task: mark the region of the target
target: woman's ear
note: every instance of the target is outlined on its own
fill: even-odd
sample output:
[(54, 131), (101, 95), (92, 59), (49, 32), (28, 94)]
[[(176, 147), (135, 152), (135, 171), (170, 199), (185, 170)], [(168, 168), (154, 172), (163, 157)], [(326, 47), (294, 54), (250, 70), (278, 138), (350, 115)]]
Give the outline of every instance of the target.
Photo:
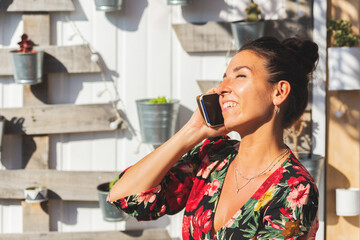
[(277, 106), (281, 105), (287, 98), (291, 90), (291, 86), (289, 82), (285, 80), (282, 80), (276, 83), (274, 87), (273, 100), (273, 104)]

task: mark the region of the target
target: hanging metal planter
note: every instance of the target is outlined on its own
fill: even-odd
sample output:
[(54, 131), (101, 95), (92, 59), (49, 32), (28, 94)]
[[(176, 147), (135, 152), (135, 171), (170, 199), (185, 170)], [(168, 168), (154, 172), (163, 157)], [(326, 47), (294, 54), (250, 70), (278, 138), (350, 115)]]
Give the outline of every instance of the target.
[(96, 8), (97, 11), (101, 11), (108, 12), (117, 11), (122, 9), (123, 1), (124, 0), (95, 0), (95, 4)]
[(183, 6), (192, 4), (192, 0), (167, 0), (168, 5), (181, 5)]
[(160, 145), (169, 139), (175, 133), (175, 129), (177, 121), (179, 109), (179, 100), (173, 100), (169, 103), (149, 103), (149, 99), (142, 99), (136, 101), (142, 141), (153, 145)]
[(41, 49), (35, 49), (30, 52), (20, 52), (16, 50), (11, 52), (14, 73), (14, 77), (15, 83), (21, 84), (30, 85), (38, 84), (42, 82), (43, 69), (43, 65), (44, 51)]
[(20, 47), (20, 49), (11, 51), (13, 67), (14, 75), (15, 82), (21, 84), (26, 84), (30, 85), (37, 84), (42, 82), (43, 61), (44, 55), (44, 51), (41, 49), (34, 49), (35, 43), (31, 41), (25, 32), (21, 37), (21, 41), (17, 43)]
[(261, 21), (252, 22), (246, 21), (240, 21), (232, 22), (231, 25), (231, 29), (236, 49), (240, 49), (244, 44), (248, 42), (256, 39), (260, 37), (264, 36), (265, 28), (265, 21), (261, 20)]
[(124, 212), (120, 210), (115, 206), (111, 204), (106, 201), (109, 191), (109, 182), (108, 182), (98, 185), (97, 187), (99, 202), (100, 207), (102, 212), (103, 218), (105, 221), (112, 222), (122, 221), (127, 219), (128, 215)]

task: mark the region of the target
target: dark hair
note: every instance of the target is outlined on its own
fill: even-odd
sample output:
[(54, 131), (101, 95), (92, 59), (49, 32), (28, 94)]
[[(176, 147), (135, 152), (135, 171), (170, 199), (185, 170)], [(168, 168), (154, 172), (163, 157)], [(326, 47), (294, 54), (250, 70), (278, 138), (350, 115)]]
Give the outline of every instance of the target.
[(270, 74), (269, 82), (274, 84), (282, 80), (285, 80), (289, 82), (292, 87), (287, 100), (287, 106), (282, 122), (284, 128), (290, 127), (304, 112), (308, 102), (308, 84), (311, 77), (312, 79), (312, 73), (315, 69), (319, 57), (318, 52), (318, 45), (310, 40), (301, 40), (297, 38), (290, 38), (286, 39), (281, 42), (275, 38), (271, 37), (263, 37), (248, 43), (241, 47), (239, 51), (248, 50), (252, 51), (267, 59), (267, 68)]

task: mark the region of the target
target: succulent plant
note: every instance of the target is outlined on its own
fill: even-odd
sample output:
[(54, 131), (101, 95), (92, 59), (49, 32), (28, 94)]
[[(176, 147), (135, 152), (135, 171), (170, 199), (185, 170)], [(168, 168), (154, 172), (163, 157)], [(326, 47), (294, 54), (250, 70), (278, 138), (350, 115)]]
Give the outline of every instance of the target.
[(259, 21), (261, 18), (261, 10), (256, 3), (252, 0), (251, 1), (248, 8), (245, 9), (245, 13), (247, 14), (246, 19), (246, 21)]
[(25, 33), (21, 36), (21, 40), (22, 41), (18, 42), (19, 47), (20, 45), (20, 50), (17, 51), (19, 52), (32, 52), (33, 48), (33, 46), (35, 46), (34, 42), (27, 37), (29, 36)]
[(351, 47), (354, 46), (359, 38), (359, 35), (354, 34), (352, 30), (352, 25), (349, 21), (340, 19), (336, 20), (337, 19), (331, 18), (327, 26), (327, 30), (330, 31), (330, 35), (333, 41), (333, 45), (336, 47), (340, 47), (345, 46)]

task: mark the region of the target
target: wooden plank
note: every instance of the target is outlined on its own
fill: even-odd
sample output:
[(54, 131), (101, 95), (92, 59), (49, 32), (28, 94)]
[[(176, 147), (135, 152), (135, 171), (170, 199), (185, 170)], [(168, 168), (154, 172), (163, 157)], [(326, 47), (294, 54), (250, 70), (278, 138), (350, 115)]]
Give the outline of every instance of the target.
[[(97, 63), (91, 61), (91, 52), (88, 45), (74, 45), (72, 46), (39, 46), (45, 51), (44, 58), (44, 73), (92, 73), (101, 71)], [(2, 66), (0, 69), (0, 76), (6, 76), (13, 75), (12, 63), (10, 51), (15, 49), (13, 48), (2, 48), (0, 51), (0, 65)]]
[[(328, 141), (327, 154), (326, 177), (326, 235), (328, 240), (337, 239), (355, 239), (354, 236), (360, 236), (360, 231), (359, 216), (349, 217), (337, 216), (336, 211), (335, 192), (336, 188), (360, 188), (360, 178), (359, 172), (360, 164), (360, 91), (328, 91), (328, 114), (327, 118), (328, 124)], [(343, 113), (341, 117), (337, 117), (336, 114), (339, 110)]]
[(165, 229), (143, 229), (145, 230), (121, 231), (114, 231), (92, 232), (53, 232), (33, 233), (11, 234), (0, 234), (0, 240), (45, 240), (43, 239), (50, 240), (96, 240), (100, 239), (113, 240), (132, 240), (136, 239), (141, 240), (172, 240), (168, 233)]
[(232, 36), (230, 26), (230, 24), (225, 22), (206, 22), (208, 23), (191, 24), (193, 23), (177, 24), (172, 25), (181, 44), (183, 48), (186, 52), (196, 53), (197, 52), (221, 52), (230, 50), (235, 51), (235, 49), (232, 45)]
[(35, 14), (23, 14), (22, 16), (24, 28), (23, 32), (26, 33), (33, 42), (38, 45), (50, 45), (50, 14), (48, 13), (37, 13)]
[(18, 0), (12, 1), (8, 0), (6, 1), (0, 1), (0, 11), (17, 12), (49, 12), (70, 11), (74, 11), (75, 7), (72, 1), (70, 0), (31, 0), (33, 1), (25, 0)]
[(25, 169), (47, 169), (49, 165), (48, 163), (49, 157), (49, 136), (45, 135), (46, 136), (34, 136), (24, 135), (23, 138), (22, 144), (22, 148), (23, 164)]
[(24, 199), (24, 194), (23, 190), (28, 187), (35, 186), (46, 186), (48, 189), (48, 197), (51, 199), (61, 199), (67, 201), (98, 201), (98, 199), (96, 187), (102, 183), (114, 180), (118, 173), (119, 172), (107, 172), (85, 171), (60, 171), (43, 169), (45, 170), (24, 170), (0, 170), (0, 199)]
[(6, 129), (5, 134), (23, 134), (32, 135), (49, 134), (72, 133), (86, 132), (109, 131), (114, 131), (110, 127), (110, 123), (116, 118), (116, 114), (111, 104), (100, 104), (78, 105), (53, 105), (34, 106), (19, 108), (4, 108), (0, 109), (0, 114), (6, 118)]
[[(195, 24), (191, 23), (177, 24), (172, 25), (181, 44), (184, 50), (189, 53), (212, 52), (219, 52), (234, 51), (236, 50), (232, 43), (231, 23), (227, 22), (208, 22), (205, 24)], [(265, 20), (265, 36), (272, 36), (281, 40), (290, 37), (297, 36), (312, 39), (312, 18), (302, 17), (303, 18), (298, 18), (271, 20)]]
[(50, 222), (49, 216), (47, 212), (47, 206), (48, 202), (36, 203), (28, 203), (24, 201), (22, 201), (23, 225), (23, 232), (49, 232)]

